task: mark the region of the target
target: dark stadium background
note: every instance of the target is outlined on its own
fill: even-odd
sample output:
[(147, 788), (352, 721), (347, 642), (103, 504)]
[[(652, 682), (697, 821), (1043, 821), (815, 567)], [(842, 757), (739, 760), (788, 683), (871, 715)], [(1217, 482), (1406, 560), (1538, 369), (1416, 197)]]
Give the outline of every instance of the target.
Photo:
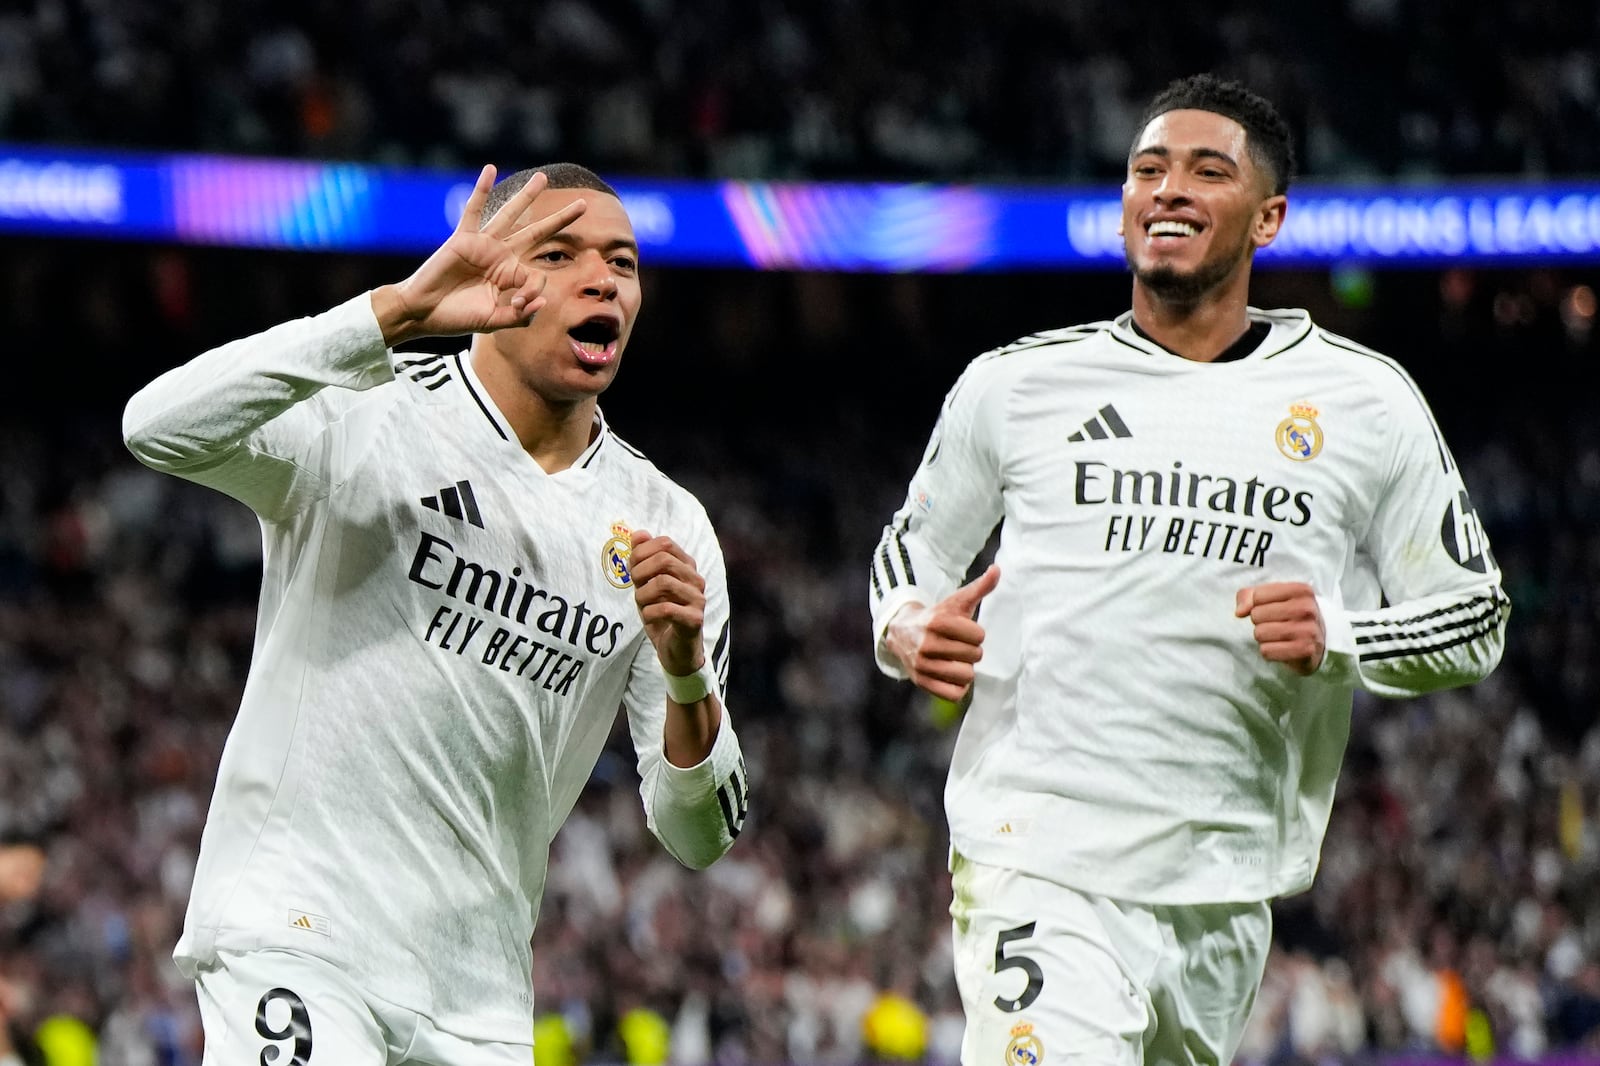
[[(949, 972), (940, 784), (951, 735), (923, 701), (870, 668), (864, 562), (921, 449), (943, 393), (973, 354), (1034, 330), (1115, 315), (1127, 305), (1129, 280), (1119, 271), (964, 275), (801, 274), (654, 267), (645, 262), (645, 310), (605, 410), (615, 429), (706, 500), (728, 555), (736, 626), (730, 696), (758, 785), (750, 828), (727, 860), (702, 875), (676, 871), (645, 834), (621, 737), (560, 841), (535, 948), (540, 1063), (951, 1062), (960, 1019)], [(1278, 942), (1242, 1061), (1267, 1065), (1427, 1056), (1569, 1061), (1600, 1056), (1600, 636), (1600, 445), (1593, 385), (1600, 264), (1257, 272), (1253, 304), (1307, 307), (1323, 325), (1396, 357), (1421, 383), (1462, 465), (1515, 603), (1504, 666), (1475, 689), (1409, 702), (1360, 701), (1318, 887), (1277, 907)], [(248, 658), (258, 573), (250, 515), (227, 500), (142, 471), (121, 448), (117, 422), (126, 397), (157, 372), (203, 349), (405, 275), (416, 259), (0, 238), (0, 842), (48, 856), (37, 892), (0, 897), (0, 1007), (28, 1061), (177, 1066), (200, 1061), (193, 993), (169, 964), (200, 818)], [(657, 138), (646, 148), (599, 148), (581, 108), (558, 107), (553, 158), (576, 158), (614, 175), (1057, 179), (1113, 187), (1116, 175), (1073, 91), (1140, 101), (1172, 75), (1210, 66), (1278, 90), (1323, 179), (1356, 180), (1412, 175), (1593, 178), (1600, 169), (1599, 20), (1591, 5), (1393, 3), (1299, 5), (1298, 23), (1264, 3), (1160, 17), (1100, 4), (1003, 4), (988, 23), (959, 8), (756, 5), (549, 6), (540, 46), (581, 49), (598, 24), (628, 76), (577, 75), (560, 103), (624, 88), (651, 102)], [(0, 140), (450, 163), (535, 163), (503, 138), (472, 145), (442, 106), (407, 125), (382, 109), (362, 135), (308, 125), (304, 86), (225, 70), (304, 32), (326, 78), (347, 89), (393, 65), (411, 78), (368, 81), (371, 106), (407, 106), (431, 84), (417, 71), (527, 65), (487, 44), (496, 14), (409, 11), (418, 26), (477, 26), (430, 59), (384, 5), (358, 5), (385, 47), (353, 44), (329, 5), (246, 6), (221, 26), (198, 6), (134, 4), (119, 19), (135, 69), (119, 97), (98, 94), (117, 19), (76, 3), (0, 15), (0, 56), (27, 58), (54, 95), (5, 78)], [(841, 110), (890, 97), (914, 114), (945, 114), (944, 70), (980, 150), (946, 127), (946, 156), (793, 159), (774, 149), (779, 99), (836, 93)], [(812, 36), (801, 74), (705, 61), (797, 25)], [(163, 19), (218, 48), (212, 63), (155, 59)], [(205, 121), (190, 96), (212, 78), (255, 124)], [(874, 69), (815, 27), (827, 19), (872, 27)], [(1015, 114), (981, 91), (1007, 69)], [(720, 84), (720, 132), (707, 124), (705, 82)], [(60, 42), (80, 40), (101, 66), (65, 60)]]

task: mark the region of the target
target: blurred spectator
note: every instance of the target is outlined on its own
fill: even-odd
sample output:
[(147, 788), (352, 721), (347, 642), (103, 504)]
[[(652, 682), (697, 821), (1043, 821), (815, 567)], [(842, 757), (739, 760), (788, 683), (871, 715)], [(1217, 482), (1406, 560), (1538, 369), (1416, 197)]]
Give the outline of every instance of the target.
[(1296, 977), (1288, 1011), (1287, 1026), (1290, 1045), (1302, 1061), (1315, 1062), (1348, 1058), (1363, 1049), (1367, 1039), (1365, 1013), (1353, 983), (1349, 966), (1340, 958), (1331, 958), (1321, 962), (1301, 954), (1295, 961)]
[(0, 1066), (38, 1066), (45, 1061), (44, 1053), (33, 1034), (36, 1004), (29, 958), (21, 953), (34, 902), (41, 888), (46, 865), (46, 855), (42, 847), (30, 838), (16, 833), (0, 833)]
[(24, 838), (6, 839), (0, 836), (0, 909), (16, 905), (25, 905), (36, 898), (42, 883), (46, 862), (45, 852), (38, 844)]

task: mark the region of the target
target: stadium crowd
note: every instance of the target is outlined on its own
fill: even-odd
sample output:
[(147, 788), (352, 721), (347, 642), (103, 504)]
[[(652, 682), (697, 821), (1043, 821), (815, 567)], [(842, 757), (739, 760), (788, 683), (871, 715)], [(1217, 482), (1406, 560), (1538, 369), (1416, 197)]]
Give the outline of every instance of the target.
[[(915, 432), (965, 357), (1058, 315), (1069, 301), (1117, 306), (1125, 278), (1084, 278), (1069, 297), (1054, 278), (857, 277), (667, 272), (649, 283), (657, 319), (635, 339), (627, 372), (605, 404), (614, 427), (702, 495), (724, 538), (737, 624), (731, 695), (758, 790), (751, 826), (727, 858), (702, 874), (680, 869), (644, 831), (628, 744), (620, 735), (560, 838), (534, 947), (540, 1064), (954, 1062), (962, 1023), (951, 976), (941, 781), (953, 733), (925, 699), (876, 675), (868, 653), (863, 563), (915, 457)], [(194, 994), (170, 964), (209, 790), (251, 647), (260, 546), (253, 516), (224, 497), (146, 472), (121, 449), (118, 404), (147, 372), (252, 324), (315, 309), (388, 265), (243, 253), (35, 244), (0, 265), (4, 321), (37, 386), (8, 394), (0, 432), (0, 1011), (16, 1045), (57, 1065), (94, 1046), (101, 1066), (190, 1066), (200, 1060)], [(1326, 276), (1266, 273), (1261, 303), (1310, 305), (1319, 318), (1402, 355), (1434, 399), (1504, 568), (1515, 609), (1504, 667), (1476, 688), (1406, 702), (1359, 700), (1348, 761), (1316, 888), (1277, 907), (1277, 945), (1241, 1059), (1272, 1066), (1404, 1050), (1530, 1056), (1600, 1046), (1600, 730), (1595, 728), (1600, 590), (1600, 449), (1580, 371), (1599, 354), (1592, 277), (1415, 273), (1378, 276), (1363, 300), (1329, 289)], [(688, 333), (705, 389), (744, 398), (686, 429), (655, 403), (682, 369)], [(62, 318), (43, 295), (75, 285), (82, 312)], [(798, 384), (821, 391), (815, 402), (792, 403)]]
[(935, 177), (1072, 180), (1120, 175), (1128, 130), (1151, 87), (1196, 70), (1224, 67), (1282, 103), (1295, 126), (1308, 172), (1324, 176), (1444, 174), (1578, 174), (1600, 170), (1600, 21), (1591, 5), (1567, 0), (1316, 0), (1290, 5), (1254, 0), (1151, 11), (1101, 0), (1007, 0), (978, 9), (946, 0), (828, 1), (638, 0), (602, 5), (570, 0), (531, 5), (425, 0), (240, 0), (222, 7), (207, 0), (29, 0), (0, 12), (0, 140), (327, 157), (472, 167), (485, 158), (531, 160), (572, 156), (604, 172), (729, 177)]

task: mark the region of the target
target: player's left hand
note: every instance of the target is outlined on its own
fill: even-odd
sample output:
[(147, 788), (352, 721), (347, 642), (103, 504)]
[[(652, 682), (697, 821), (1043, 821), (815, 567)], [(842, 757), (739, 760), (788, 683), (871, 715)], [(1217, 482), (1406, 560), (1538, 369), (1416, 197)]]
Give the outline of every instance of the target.
[(1250, 619), (1253, 624), (1253, 634), (1263, 658), (1269, 661), (1280, 662), (1299, 675), (1310, 676), (1321, 666), (1326, 652), (1326, 628), (1312, 586), (1299, 582), (1274, 582), (1243, 588), (1236, 595), (1236, 617)]
[(631, 535), (632, 550), (628, 566), (634, 588), (634, 597), (648, 637), (654, 646), (664, 671), (675, 676), (688, 676), (698, 671), (705, 661), (702, 633), (705, 607), (705, 582), (691, 556), (669, 536), (655, 536), (644, 530), (634, 530)]

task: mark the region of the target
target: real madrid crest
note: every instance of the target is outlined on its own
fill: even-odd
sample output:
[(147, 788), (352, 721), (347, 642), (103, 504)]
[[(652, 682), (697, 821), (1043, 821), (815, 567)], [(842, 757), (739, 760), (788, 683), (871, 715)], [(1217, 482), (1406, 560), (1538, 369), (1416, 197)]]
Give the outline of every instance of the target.
[(607, 580), (616, 588), (629, 588), (631, 584), (631, 575), (628, 568), (628, 563), (631, 556), (631, 529), (624, 523), (619, 521), (613, 523), (610, 528), (611, 535), (602, 548), (602, 566)]
[(1293, 461), (1304, 462), (1315, 458), (1321, 451), (1324, 441), (1323, 431), (1317, 421), (1318, 409), (1307, 402), (1301, 401), (1290, 405), (1290, 416), (1278, 424), (1275, 434), (1276, 444), (1282, 454)]
[(1006, 1063), (1010, 1066), (1040, 1066), (1044, 1057), (1044, 1049), (1041, 1041), (1033, 1032), (1033, 1024), (1024, 1022), (1013, 1026), (1010, 1031), (1011, 1039), (1006, 1049)]

